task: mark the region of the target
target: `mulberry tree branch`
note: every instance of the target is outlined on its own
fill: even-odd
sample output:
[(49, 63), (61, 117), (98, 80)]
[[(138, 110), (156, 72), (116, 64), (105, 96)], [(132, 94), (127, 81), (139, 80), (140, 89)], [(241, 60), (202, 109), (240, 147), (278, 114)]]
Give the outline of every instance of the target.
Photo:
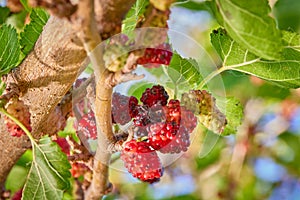
[[(67, 21), (55, 17), (51, 17), (48, 22), (43, 31), (33, 50), (21, 64), (19, 67), (6, 76), (5, 81), (7, 85), (7, 93), (11, 92), (17, 94), (22, 101), (28, 106), (31, 114), (31, 119), (32, 135), (36, 138), (48, 133), (50, 127), (48, 123), (50, 121), (54, 123), (56, 121), (50, 119), (51, 113), (57, 112), (56, 106), (61, 100), (70, 88), (75, 80), (86, 57), (86, 53), (82, 47), (74, 42), (77, 38), (76, 31), (72, 30)], [(18, 138), (12, 137), (7, 131), (1, 117), (0, 130), (1, 130), (0, 139), (0, 183), (3, 183), (8, 173), (12, 167), (19, 158), (30, 145), (29, 139), (25, 136)]]
[(92, 0), (79, 1), (77, 14), (75, 19), (73, 19), (73, 26), (79, 31), (78, 36), (84, 44), (84, 47), (91, 61), (93, 67), (96, 84), (96, 93), (98, 98), (95, 99), (95, 116), (97, 129), (98, 143), (93, 165), (93, 178), (90, 186), (85, 195), (85, 199), (89, 200), (100, 199), (105, 194), (109, 187), (108, 174), (109, 170), (107, 165), (110, 161), (111, 154), (107, 152), (108, 141), (114, 141), (114, 137), (112, 131), (112, 125), (110, 117), (112, 88), (106, 88), (99, 93), (99, 89), (103, 87), (102, 77), (106, 77), (105, 68), (100, 48), (96, 48), (98, 44), (100, 44), (101, 40), (100, 36), (96, 28), (96, 24), (94, 12), (94, 1)]

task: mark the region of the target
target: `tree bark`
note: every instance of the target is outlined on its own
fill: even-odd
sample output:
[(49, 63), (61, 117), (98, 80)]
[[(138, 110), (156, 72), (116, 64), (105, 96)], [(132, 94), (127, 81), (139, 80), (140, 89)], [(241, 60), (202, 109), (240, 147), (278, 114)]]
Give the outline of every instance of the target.
[[(46, 123), (52, 112), (56, 112), (56, 106), (69, 90), (76, 78), (80, 69), (86, 58), (86, 53), (81, 45), (75, 44), (78, 40), (75, 32), (66, 20), (51, 17), (44, 29), (33, 50), (22, 63), (20, 66), (7, 76), (7, 84), (8, 88), (18, 88), (19, 92), (19, 97), (29, 108), (31, 115), (32, 134), (36, 138), (54, 131), (53, 127)], [(19, 138), (11, 137), (7, 130), (2, 120), (0, 127), (1, 135), (0, 139), (0, 183), (4, 182), (7, 175), (11, 168), (28, 147), (30, 144), (26, 136)]]

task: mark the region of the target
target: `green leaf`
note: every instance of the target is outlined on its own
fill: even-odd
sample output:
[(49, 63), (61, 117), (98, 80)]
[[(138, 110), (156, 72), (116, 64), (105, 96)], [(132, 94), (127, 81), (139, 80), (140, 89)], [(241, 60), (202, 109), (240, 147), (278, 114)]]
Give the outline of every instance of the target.
[(227, 124), (225, 127), (224, 131), (220, 134), (224, 135), (222, 136), (234, 134), (237, 132), (237, 128), (241, 125), (243, 116), (243, 108), (241, 104), (238, 100), (233, 97), (229, 97), (225, 99), (219, 98), (217, 98), (217, 104), (222, 113), (226, 113), (225, 114), (227, 120)]
[(22, 12), (14, 13), (7, 18), (6, 23), (7, 24), (12, 25), (15, 29), (16, 27), (17, 32), (20, 33), (23, 29), (25, 25), (24, 22), (25, 24), (25, 19), (27, 16), (28, 12), (25, 10), (20, 11)]
[(172, 58), (168, 67), (166, 67), (167, 71), (167, 73), (166, 73), (174, 84), (181, 84), (188, 83), (190, 87), (191, 88), (195, 88), (202, 81), (202, 77), (200, 72), (200, 68), (196, 60), (189, 58), (185, 58), (181, 57), (178, 53), (174, 52)]
[(78, 138), (76, 133), (76, 129), (74, 128), (75, 118), (73, 118), (69, 117), (67, 121), (67, 123), (64, 129), (65, 130), (62, 130), (57, 133), (59, 137), (64, 137), (64, 138), (68, 136), (72, 137), (72, 138), (75, 142), (80, 143), (80, 139)]
[(30, 167), (30, 165), (27, 165), (32, 162), (32, 150), (30, 149), (26, 150), (25, 152), (17, 162), (16, 164), (18, 165), (29, 169)]
[(274, 15), (275, 15), (280, 29), (290, 30), (291, 29), (299, 32), (300, 28), (300, 11), (299, 13), (300, 7), (300, 1), (298, 0), (278, 0), (275, 5), (274, 8)]
[(69, 171), (70, 165), (65, 154), (61, 150), (57, 144), (51, 141), (50, 137), (45, 137), (39, 140), (39, 144), (32, 142), (33, 154), (33, 160), (27, 180), (24, 187), (23, 194), (23, 200), (51, 200), (58, 200), (62, 199), (63, 195), (63, 191), (69, 187), (69, 179), (71, 175)]
[(11, 170), (9, 174), (6, 179), (5, 186), (6, 189), (12, 191), (10, 192), (15, 192), (21, 189), (23, 186), (25, 182), (27, 174), (28, 174), (28, 169), (24, 167), (16, 165), (11, 169)]
[(150, 0), (137, 0), (133, 6), (131, 8), (127, 14), (125, 19), (123, 20), (122, 25), (122, 33), (127, 34), (125, 35), (131, 36), (133, 32), (133, 31), (136, 27), (136, 26), (140, 19), (143, 15), (146, 10), (147, 5), (148, 7), (149, 1)]
[(26, 55), (31, 51), (35, 44), (42, 31), (44, 26), (47, 22), (49, 17), (48, 13), (42, 9), (38, 8), (34, 8), (36, 9), (32, 9), (30, 16), (30, 23), (25, 26), (24, 31), (20, 34), (21, 38), (20, 43), (22, 48), (22, 52)]
[(178, 2), (173, 4), (173, 5), (185, 8), (190, 10), (197, 11), (206, 11), (213, 15), (218, 22), (219, 24), (223, 24), (223, 19), (220, 13), (218, 12), (218, 8), (214, 1), (200, 1), (202, 2), (189, 1), (185, 0), (183, 1), (179, 0), (181, 1), (176, 1)]
[(222, 29), (218, 29), (211, 34), (211, 41), (218, 54), (219, 54), (223, 62), (223, 66), (219, 69), (219, 73), (226, 70), (234, 70), (242, 72), (253, 75), (258, 77), (272, 82), (280, 86), (290, 88), (296, 88), (300, 87), (300, 35), (294, 33), (283, 31), (283, 39), (285, 47), (282, 52), (282, 60), (274, 61), (270, 61), (262, 59), (251, 53), (246, 49), (233, 40), (227, 35), (226, 31)]
[(8, 26), (4, 24), (0, 28), (0, 76), (7, 73), (13, 68), (17, 65), (19, 59), (20, 53), (20, 47), (16, 30), (11, 26)]
[(4, 23), (8, 17), (10, 13), (10, 10), (6, 7), (0, 7), (0, 25)]
[(274, 19), (269, 16), (271, 10), (268, 4), (267, 0), (258, 1), (254, 0), (214, 0), (219, 12), (223, 18), (223, 25), (230, 36), (237, 42), (242, 46), (247, 49), (251, 52), (262, 58), (272, 60), (276, 60), (280, 58), (280, 53), (282, 49), (281, 36), (280, 31), (276, 28), (276, 24)]

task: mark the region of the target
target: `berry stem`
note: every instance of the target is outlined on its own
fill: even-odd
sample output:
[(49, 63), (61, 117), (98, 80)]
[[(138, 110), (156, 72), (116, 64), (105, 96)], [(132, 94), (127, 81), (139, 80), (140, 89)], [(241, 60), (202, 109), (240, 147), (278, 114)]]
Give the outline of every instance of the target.
[[(172, 81), (174, 86), (174, 94), (173, 99), (177, 99), (178, 91), (178, 86), (177, 88), (178, 83), (178, 79), (176, 82)], [(168, 68), (164, 65), (163, 64), (162, 69), (166, 76), (167, 75), (169, 78), (170, 76), (169, 75)], [(170, 80), (173, 80), (171, 77)]]
[(29, 130), (16, 118), (7, 112), (4, 108), (0, 108), (0, 112), (7, 116), (8, 117), (16, 123), (26, 134), (33, 144), (34, 142), (35, 144), (35, 141)]
[(203, 89), (204, 86), (211, 80), (216, 76), (226, 70), (228, 70), (224, 67), (222, 67), (214, 71), (204, 78), (201, 82), (198, 87), (198, 89)]
[(174, 98), (172, 99), (177, 99), (178, 89), (177, 85), (176, 83), (174, 90)]

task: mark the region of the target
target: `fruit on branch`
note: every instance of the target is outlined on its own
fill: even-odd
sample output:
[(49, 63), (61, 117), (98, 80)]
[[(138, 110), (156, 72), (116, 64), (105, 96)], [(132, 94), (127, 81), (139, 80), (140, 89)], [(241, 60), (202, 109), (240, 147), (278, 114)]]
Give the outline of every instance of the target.
[(147, 88), (143, 94), (141, 100), (144, 105), (138, 105), (136, 108), (137, 114), (133, 116), (134, 121), (134, 125), (139, 128), (135, 128), (135, 138), (142, 138), (147, 136), (150, 146), (154, 149), (159, 151), (163, 153), (178, 153), (183, 152), (187, 150), (190, 144), (190, 133), (193, 131), (197, 124), (197, 119), (193, 113), (180, 105), (180, 101), (172, 99), (167, 105), (168, 95), (164, 88), (160, 85), (156, 85), (151, 88)]
[(163, 108), (165, 114), (166, 120), (165, 122), (160, 122), (152, 124), (149, 128), (148, 136), (149, 142), (151, 146), (152, 147), (157, 150), (159, 150), (168, 145), (175, 137), (179, 129), (180, 121), (180, 102), (177, 100), (170, 100), (167, 106), (164, 106), (164, 110)]
[(71, 165), (71, 170), (70, 168), (71, 175), (75, 178), (79, 178), (80, 176), (84, 176), (85, 174), (86, 173), (91, 171), (91, 170), (85, 163), (77, 162), (73, 162)]
[(163, 43), (154, 48), (146, 48), (143, 56), (141, 57), (137, 60), (137, 64), (143, 65), (144, 67), (149, 68), (155, 68), (160, 67), (161, 64), (168, 65), (170, 64), (170, 61), (172, 57), (173, 53), (172, 53), (170, 45), (166, 43)]
[(81, 131), (86, 137), (92, 139), (96, 139), (97, 137), (97, 131), (95, 118), (94, 113), (91, 109), (90, 112), (82, 116), (78, 123), (77, 131)]
[(148, 137), (148, 128), (150, 127), (146, 126), (136, 126), (133, 131), (134, 131), (134, 134), (136, 138), (140, 138), (141, 139), (147, 137)]
[(112, 119), (113, 123), (118, 123), (122, 125), (126, 124), (127, 123), (131, 120), (133, 116), (136, 116), (138, 111), (137, 110), (138, 101), (134, 96), (128, 97), (119, 93), (113, 93), (112, 100)]
[(160, 151), (162, 153), (178, 153), (187, 151), (187, 150), (190, 145), (190, 134), (195, 128), (197, 123), (197, 119), (193, 113), (180, 106), (180, 100), (170, 100), (167, 106), (164, 107), (164, 111), (166, 116), (166, 121), (163, 123), (156, 123), (151, 125), (149, 129), (148, 135), (148, 139), (151, 146), (153, 148)]
[[(156, 150), (159, 150), (168, 145), (175, 137), (178, 131), (179, 127), (178, 125), (170, 123), (156, 123), (152, 125), (151, 125), (148, 131), (148, 138), (150, 146)], [(174, 152), (169, 152), (172, 153)]]
[(156, 85), (151, 88), (147, 88), (143, 94), (142, 93), (141, 102), (146, 106), (151, 107), (156, 104), (158, 104), (164, 106), (166, 105), (168, 100), (169, 96), (165, 90), (163, 86), (159, 85)]
[[(6, 111), (17, 119), (30, 131), (31, 131), (30, 120), (30, 114), (29, 109), (24, 103), (24, 102), (17, 99), (11, 99), (8, 103), (6, 107)], [(25, 132), (12, 120), (6, 116), (4, 116), (4, 122), (6, 126), (9, 133), (13, 136), (20, 137), (23, 135), (25, 135)]]
[(209, 93), (205, 90), (191, 90), (187, 93), (184, 93), (182, 96), (181, 101), (186, 108), (191, 111), (198, 116), (200, 122), (207, 128), (212, 131), (216, 133), (222, 133), (227, 123), (226, 117), (218, 108), (216, 104), (216, 99)]
[[(157, 152), (166, 153), (179, 153), (187, 151), (190, 144), (190, 135), (197, 125), (197, 119), (192, 111), (186, 107), (182, 106), (179, 100), (172, 99), (168, 101), (169, 96), (163, 86), (159, 85), (155, 85), (151, 88), (147, 88), (142, 95), (141, 99), (142, 105), (138, 105), (138, 100), (134, 97), (130, 97), (117, 93), (113, 93), (112, 100), (112, 118), (113, 122), (124, 125), (133, 119), (133, 124), (134, 138), (124, 144), (124, 148), (121, 152), (121, 158), (124, 162), (127, 169), (133, 176), (143, 181), (151, 183), (158, 181), (163, 173), (163, 168), (158, 157)], [(96, 138), (96, 128), (93, 111), (83, 116), (79, 123), (78, 127), (91, 139), (91, 131)], [(80, 171), (81, 164), (76, 163), (72, 168), (72, 172), (73, 176), (78, 177), (77, 171)]]
[(135, 109), (134, 113), (136, 113), (133, 116), (134, 120), (132, 121), (134, 121), (134, 125), (137, 126), (145, 126), (151, 123), (148, 110), (148, 107), (143, 105), (138, 105)]
[(56, 142), (61, 148), (62, 152), (63, 152), (67, 155), (71, 155), (70, 154), (71, 147), (66, 138), (58, 137), (54, 140), (52, 141)]
[(192, 133), (195, 128), (196, 128), (197, 124), (197, 118), (192, 111), (188, 110), (183, 106), (181, 106), (181, 121), (180, 125), (181, 127), (185, 127), (189, 133)]
[(164, 109), (166, 113), (166, 120), (167, 122), (171, 122), (176, 124), (178, 125), (180, 124), (181, 116), (181, 111), (180, 102), (181, 101), (177, 100), (171, 99), (173, 100), (170, 100), (166, 108)]
[(121, 158), (129, 172), (135, 177), (143, 181), (151, 183), (159, 181), (161, 176), (163, 175), (163, 168), (161, 164), (158, 156), (155, 150), (152, 150), (147, 142), (143, 141), (139, 142), (135, 140), (131, 140), (131, 141), (126, 142), (124, 148), (121, 153)]
[(185, 152), (187, 151), (189, 146), (190, 146), (190, 133), (186, 127), (181, 126), (174, 137), (172, 138), (168, 144), (159, 149), (160, 152), (163, 153), (167, 154), (168, 153), (172, 153), (170, 154), (177, 153)]

